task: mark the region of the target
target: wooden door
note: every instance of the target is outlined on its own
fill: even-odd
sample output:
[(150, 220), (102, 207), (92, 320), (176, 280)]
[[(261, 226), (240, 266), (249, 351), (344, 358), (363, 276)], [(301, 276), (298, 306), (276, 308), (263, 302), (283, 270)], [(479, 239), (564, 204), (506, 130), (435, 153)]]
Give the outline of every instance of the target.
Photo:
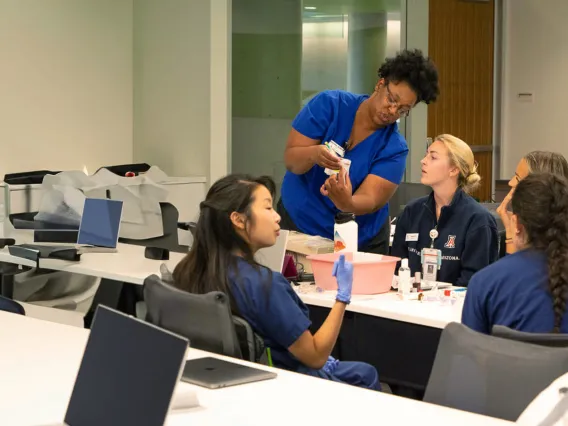
[(428, 136), (432, 137), (444, 133), (452, 134), (462, 139), (471, 146), (479, 165), (478, 172), (482, 176), (481, 187), (472, 195), (482, 201), (487, 201), (491, 199), (493, 149), (493, 88), (494, 46), (494, 0), (481, 1), (469, 0), (429, 0), (429, 42), (428, 53), (437, 65), (439, 72), (441, 94), (438, 101), (428, 107)]

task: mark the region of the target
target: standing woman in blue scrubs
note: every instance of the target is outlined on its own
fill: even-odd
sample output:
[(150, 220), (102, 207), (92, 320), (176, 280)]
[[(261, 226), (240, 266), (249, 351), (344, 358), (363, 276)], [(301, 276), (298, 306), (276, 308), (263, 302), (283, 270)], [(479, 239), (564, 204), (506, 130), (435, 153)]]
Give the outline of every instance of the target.
[(538, 333), (568, 333), (568, 315), (566, 315), (566, 304), (568, 300), (568, 182), (564, 177), (549, 173), (534, 173), (519, 181), (512, 195), (512, 233), (516, 251), (477, 273), (471, 279), (465, 299), (461, 322), (472, 329), (489, 335), (494, 325), (502, 325), (520, 331)]
[[(378, 71), (379, 79), (371, 95), (361, 95), (339, 90), (324, 91), (316, 95), (298, 114), (292, 124), (285, 151), (284, 160), (288, 170), (283, 181), (278, 209), (281, 216), (283, 229), (295, 230), (308, 234), (333, 239), (334, 219), (339, 211), (355, 213), (359, 231), (359, 251), (387, 254), (389, 243), (388, 202), (403, 178), (408, 150), (407, 143), (400, 133), (396, 122), (399, 118), (408, 116), (410, 110), (420, 102), (429, 103), (435, 101), (439, 93), (437, 69), (431, 60), (424, 57), (419, 50), (407, 50), (385, 61)], [(339, 159), (331, 154), (323, 143), (333, 141), (345, 149), (345, 158), (352, 160), (348, 175), (341, 167)], [(340, 174), (329, 176), (324, 173), (325, 168), (342, 170)]]
[(229, 175), (217, 181), (209, 190), (205, 200), (200, 206), (200, 215), (196, 226), (194, 242), (190, 251), (174, 270), (173, 279), (175, 286), (191, 293), (203, 294), (213, 291), (221, 291), (229, 296), (233, 312), (246, 319), (256, 333), (264, 339), (265, 346), (270, 349), (274, 366), (293, 371), (375, 390), (380, 390), (377, 370), (370, 365), (358, 362), (341, 362), (329, 357), (338, 337), (346, 307), (350, 302), (354, 267), (341, 256), (334, 266), (333, 275), (337, 278), (338, 290), (335, 302), (326, 319), (314, 335), (310, 330), (311, 323), (308, 309), (282, 274), (274, 272), (256, 262), (254, 256), (257, 250), (274, 245), (280, 230), (280, 217), (273, 208), (274, 182), (269, 178), (255, 178), (245, 175)]

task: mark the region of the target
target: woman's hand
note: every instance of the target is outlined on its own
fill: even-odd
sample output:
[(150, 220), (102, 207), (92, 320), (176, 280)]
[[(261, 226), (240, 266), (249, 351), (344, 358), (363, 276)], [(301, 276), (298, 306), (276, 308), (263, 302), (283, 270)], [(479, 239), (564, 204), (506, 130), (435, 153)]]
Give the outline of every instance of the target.
[(500, 206), (496, 210), (500, 217), (503, 223), (504, 227), (506, 231), (506, 239), (512, 239), (515, 234), (515, 230), (513, 228), (513, 224), (511, 218), (513, 213), (507, 210), (507, 208), (512, 199), (514, 192), (514, 188), (512, 188), (502, 202)]
[(324, 168), (328, 168), (331, 170), (340, 170), (342, 167), (341, 163), (340, 158), (331, 152), (324, 144), (320, 144), (312, 147), (313, 151), (312, 156), (312, 162)]
[(320, 189), (321, 194), (330, 198), (337, 208), (342, 211), (351, 211), (353, 193), (352, 186), (349, 175), (344, 167), (340, 166), (340, 173), (330, 176), (324, 183)]
[(351, 295), (352, 291), (353, 275), (353, 264), (345, 260), (345, 255), (341, 254), (334, 264), (332, 274), (337, 279), (338, 289), (336, 299), (341, 302), (348, 304), (350, 303)]

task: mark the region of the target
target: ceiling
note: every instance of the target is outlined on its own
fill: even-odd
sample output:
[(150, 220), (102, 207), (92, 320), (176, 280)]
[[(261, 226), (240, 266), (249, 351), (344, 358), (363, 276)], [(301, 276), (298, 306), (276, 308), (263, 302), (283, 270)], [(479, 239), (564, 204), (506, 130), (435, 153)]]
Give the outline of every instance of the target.
[(311, 14), (340, 14), (361, 13), (390, 12), (401, 12), (401, 0), (303, 0), (303, 7), (310, 6), (317, 8), (314, 10), (305, 10), (303, 11)]

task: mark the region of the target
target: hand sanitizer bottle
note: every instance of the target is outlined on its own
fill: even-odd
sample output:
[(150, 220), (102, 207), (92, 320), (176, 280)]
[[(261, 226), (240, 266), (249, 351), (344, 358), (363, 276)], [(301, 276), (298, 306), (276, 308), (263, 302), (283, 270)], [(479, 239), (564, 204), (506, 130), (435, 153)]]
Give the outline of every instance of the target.
[(399, 279), (398, 284), (398, 292), (404, 294), (409, 294), (411, 290), (412, 285), (411, 280), (411, 272), (408, 266), (408, 259), (404, 258), (406, 259), (402, 259), (398, 274)]

